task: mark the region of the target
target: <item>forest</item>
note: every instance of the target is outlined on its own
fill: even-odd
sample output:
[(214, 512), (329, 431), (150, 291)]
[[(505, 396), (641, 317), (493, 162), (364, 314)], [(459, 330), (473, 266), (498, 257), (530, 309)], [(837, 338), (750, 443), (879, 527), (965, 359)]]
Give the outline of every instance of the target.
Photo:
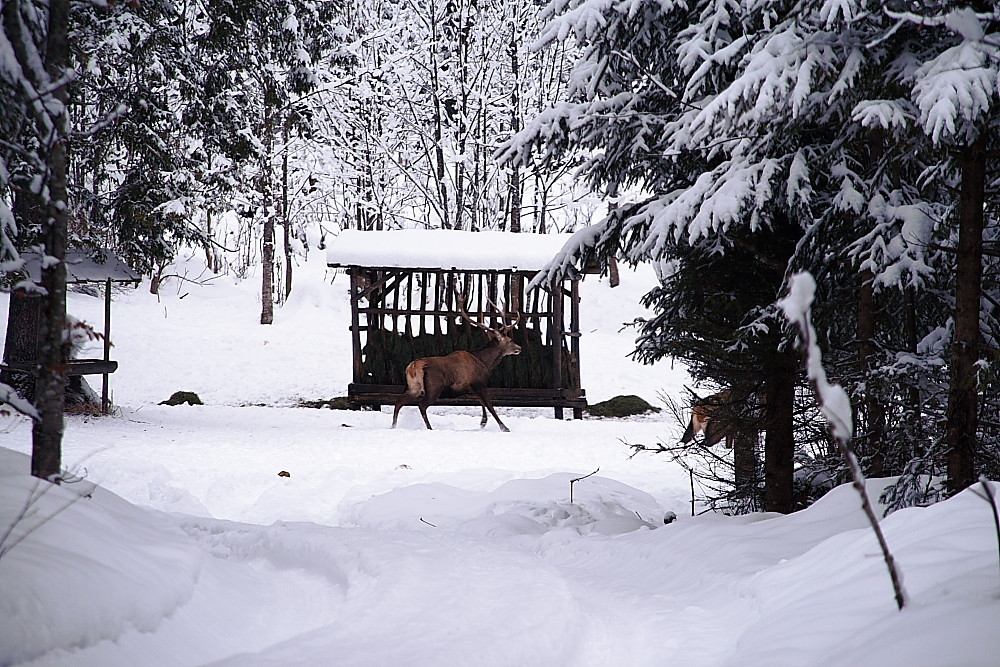
[[(726, 432), (732, 455), (696, 439), (686, 443), (635, 443), (635, 449), (675, 457), (711, 487), (711, 506), (729, 512), (794, 512), (848, 478), (803, 366), (797, 335), (779, 306), (793, 275), (808, 271), (818, 285), (811, 314), (827, 373), (850, 396), (854, 429), (851, 445), (866, 476), (899, 478), (882, 496), (891, 509), (929, 503), (1000, 474), (1000, 319), (996, 138), (1000, 124), (1000, 10), (996, 3), (940, 0), (551, 0), (175, 0), (3, 0), (0, 36), (0, 263), (7, 288), (42, 294), (38, 379), (33, 403), (2, 385), (0, 399), (33, 418), (33, 475), (59, 481), (63, 411), (66, 248), (111, 249), (159, 289), (181, 248), (199, 248), (211, 271), (261, 282), (261, 325), (271, 324), (294, 288), (293, 271), (303, 256), (333, 242), (341, 229), (379, 230), (416, 227), (532, 233), (577, 232), (538, 281), (569, 275), (596, 261), (609, 272), (617, 262), (653, 264), (660, 282), (643, 300), (657, 315), (636, 322), (636, 357), (647, 363), (678, 360), (718, 398), (692, 394), (670, 405), (679, 416), (706, 400)], [(23, 281), (21, 255), (35, 249), (47, 259), (40, 284)]]

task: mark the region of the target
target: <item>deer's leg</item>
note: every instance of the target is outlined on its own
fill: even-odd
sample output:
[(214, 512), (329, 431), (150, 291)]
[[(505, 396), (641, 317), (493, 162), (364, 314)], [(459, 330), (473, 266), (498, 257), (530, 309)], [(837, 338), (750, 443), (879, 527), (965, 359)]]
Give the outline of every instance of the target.
[(440, 390), (436, 391), (431, 390), (425, 392), (424, 398), (418, 404), (419, 409), (422, 417), (428, 430), (433, 430), (427, 415), (427, 408), (434, 404), (440, 396), (441, 392)]
[(485, 428), (488, 419), (486, 406), (483, 403), (480, 428)]
[(488, 398), (486, 394), (486, 390), (482, 387), (478, 388), (473, 387), (472, 391), (477, 397), (483, 406), (483, 415), (481, 425), (481, 427), (486, 425), (486, 411), (488, 410), (496, 421), (502, 432), (509, 432), (508, 428), (500, 419)]
[(422, 417), (428, 430), (432, 430), (432, 427), (429, 421), (428, 416), (426, 410), (429, 405), (423, 402), (422, 401), (418, 406)]
[(719, 423), (717, 419), (709, 419), (704, 430), (704, 446), (709, 447), (718, 443), (728, 436), (730, 426)]
[(398, 416), (401, 407), (416, 403), (424, 392), (424, 364), (418, 361), (409, 364), (405, 371), (405, 375), (406, 389), (396, 402), (393, 415), (392, 428), (396, 428)]
[(694, 429), (694, 416), (692, 416), (686, 429), (680, 441), (680, 442), (685, 444), (689, 442), (693, 439), (695, 434)]
[(409, 388), (400, 396), (395, 405), (392, 424), (391, 428), (396, 428), (398, 416), (401, 408), (406, 405), (411, 405), (417, 402), (421, 392)]

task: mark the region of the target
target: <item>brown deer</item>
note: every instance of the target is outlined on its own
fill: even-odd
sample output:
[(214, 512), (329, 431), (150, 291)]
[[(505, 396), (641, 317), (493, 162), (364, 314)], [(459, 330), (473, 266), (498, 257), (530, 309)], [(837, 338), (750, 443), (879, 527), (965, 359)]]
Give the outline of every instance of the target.
[(696, 401), (692, 407), (692, 415), (688, 426), (681, 439), (681, 443), (689, 443), (699, 432), (704, 432), (704, 447), (711, 447), (725, 439), (727, 447), (731, 449), (733, 445), (734, 432), (727, 416), (732, 404), (732, 390), (726, 390)]
[[(487, 424), (487, 409), (503, 432), (510, 432), (498, 416), (488, 396), (487, 385), (490, 374), (505, 356), (518, 355), (522, 348), (509, 337), (520, 322), (520, 315), (515, 322), (496, 329), (471, 319), (465, 311), (463, 295), (458, 293), (458, 303), (463, 319), (486, 332), (489, 342), (485, 348), (474, 352), (459, 350), (445, 356), (427, 357), (415, 360), (408, 365), (405, 372), (407, 388), (395, 404), (392, 428), (396, 428), (400, 407), (417, 403), (427, 429), (432, 429), (426, 411), (433, 404), (446, 392), (454, 395), (470, 393), (476, 396), (482, 405), (481, 429)], [(500, 311), (506, 320), (506, 312)]]

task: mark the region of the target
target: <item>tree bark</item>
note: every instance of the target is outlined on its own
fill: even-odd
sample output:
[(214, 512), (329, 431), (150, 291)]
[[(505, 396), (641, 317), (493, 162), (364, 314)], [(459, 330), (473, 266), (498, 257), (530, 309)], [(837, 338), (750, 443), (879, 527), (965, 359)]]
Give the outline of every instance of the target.
[[(41, 295), (31, 294), (19, 289), (11, 292), (10, 296), (3, 359), (3, 363), (27, 363), (33, 365), (37, 362), (39, 340), (41, 309)], [(3, 371), (0, 374), (0, 383), (5, 384), (15, 389), (20, 397), (33, 404), (35, 396), (34, 374)]]
[(956, 283), (953, 338), (951, 352), (946, 434), (947, 454), (947, 490), (952, 496), (976, 481), (974, 462), (977, 449), (978, 405), (978, 387), (976, 365), (979, 359), (980, 319), (984, 216), (983, 210), (986, 173), (986, 135), (981, 135), (974, 143), (962, 149), (960, 158), (961, 180), (958, 216), (959, 234), (956, 262)]
[(440, 79), (441, 69), (437, 54), (437, 47), (439, 36), (438, 15), (432, 7), (431, 12), (431, 33), (432, 41), (430, 70), (432, 93), (432, 147), (434, 166), (435, 189), (439, 198), (438, 205), (441, 218), (441, 228), (450, 230), (453, 226), (450, 216), (446, 178), (446, 163), (443, 144), (444, 129), (444, 113), (441, 96), (442, 90)]
[(273, 312), (274, 308), (273, 296), (275, 228), (273, 216), (267, 211), (264, 222), (262, 254), (262, 285), (261, 289), (262, 309), (260, 321), (261, 325), (268, 325), (273, 323)]
[[(922, 410), (920, 388), (916, 383), (912, 383), (907, 392), (907, 402), (908, 416), (911, 432), (914, 437), (914, 445), (913, 456), (924, 456), (923, 439)], [(917, 314), (916, 291), (914, 287), (910, 286), (904, 291), (905, 322), (907, 349), (916, 359), (919, 341)]]
[[(857, 321), (858, 357), (858, 373), (864, 386), (864, 391), (860, 404), (863, 409), (863, 420), (856, 419), (856, 423), (863, 424), (864, 429), (855, 440), (856, 449), (860, 444), (863, 463), (867, 463), (867, 474), (881, 478), (885, 473), (885, 450), (886, 408), (882, 400), (883, 396), (875, 376), (875, 371), (878, 365), (876, 343), (878, 307), (874, 288), (875, 276), (871, 269), (864, 268), (860, 271)], [(887, 132), (881, 129), (874, 129), (868, 137), (869, 169), (876, 170), (885, 163)], [(888, 172), (893, 182), (898, 181), (898, 172), (893, 165), (888, 165)]]
[[(43, 262), (41, 284), (46, 293), (42, 298), (35, 404), (40, 416), (33, 426), (32, 475), (58, 484), (61, 476), (61, 444), (64, 427), (63, 415), (65, 398), (66, 375), (65, 352), (63, 342), (66, 312), (66, 275), (65, 258), (68, 215), (67, 192), (67, 164), (65, 139), (69, 125), (67, 114), (68, 91), (66, 86), (60, 86), (51, 94), (57, 104), (49, 104), (54, 130), (52, 137), (44, 137), (45, 162), (48, 172), (48, 197), (44, 229), (44, 254), (57, 261)], [(46, 69), (51, 81), (61, 80), (69, 62), (68, 33), (69, 0), (50, 0), (46, 54)]]
[[(274, 279), (275, 237), (275, 226), (271, 171), (271, 158), (273, 143), (273, 124), (272, 111), (269, 107), (265, 112), (264, 128), (266, 140), (266, 150), (263, 159), (261, 180), (262, 186), (264, 220), (262, 246), (262, 283), (261, 290), (262, 308), (260, 320), (261, 325), (268, 325), (273, 323), (274, 297), (273, 283)], [(269, 101), (265, 95), (265, 105)]]
[(757, 508), (757, 491), (756, 487), (757, 477), (756, 435), (738, 430), (734, 435), (733, 449), (734, 461), (734, 491), (738, 504), (745, 504), (744, 510), (751, 511)]
[(289, 165), (288, 161), (289, 127), (292, 115), (288, 114), (283, 124), (282, 171), (282, 197), (281, 210), (283, 233), (283, 245), (285, 264), (285, 282), (283, 292), (283, 301), (287, 300), (292, 290), (293, 270), (293, 254), (290, 239), (291, 234), (290, 227), (289, 202)]
[[(518, 50), (519, 43), (518, 36), (518, 22), (511, 22), (511, 38), (508, 46), (513, 84), (511, 88), (511, 134), (516, 134), (521, 130), (520, 107), (520, 64)], [(519, 165), (515, 162), (510, 168), (508, 185), (509, 197), (509, 231), (516, 233), (521, 232), (522, 188)]]
[(855, 445), (862, 457), (862, 462), (867, 464), (866, 474), (879, 477), (884, 474), (885, 457), (883, 448), (885, 431), (885, 412), (880, 400), (880, 395), (874, 375), (876, 365), (876, 303), (874, 287), (874, 273), (869, 269), (863, 269), (860, 276), (857, 323), (858, 348), (857, 353), (858, 371), (865, 387), (861, 402), (864, 411), (863, 418), (864, 430), (855, 441)]
[(764, 511), (787, 513), (794, 511), (794, 460), (795, 450), (793, 418), (797, 367), (794, 359), (780, 358), (771, 363), (766, 381), (765, 415), (764, 472), (765, 480)]

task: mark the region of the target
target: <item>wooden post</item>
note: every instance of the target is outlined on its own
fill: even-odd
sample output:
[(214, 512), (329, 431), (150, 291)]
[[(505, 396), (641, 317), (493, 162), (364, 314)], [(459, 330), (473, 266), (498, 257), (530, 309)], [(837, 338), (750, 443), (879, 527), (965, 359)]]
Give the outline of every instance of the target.
[[(580, 295), (578, 279), (572, 279), (571, 284), (571, 294), (570, 339), (571, 363), (574, 371), (570, 374), (574, 381), (571, 388), (574, 392), (573, 400), (579, 397), (581, 387), (580, 368), (580, 331), (579, 308)], [(583, 419), (583, 408), (574, 407), (573, 412), (574, 419)]]
[[(552, 326), (551, 330), (553, 357), (552, 380), (552, 387), (557, 390), (562, 388), (562, 375), (563, 357), (562, 353), (563, 335), (563, 307), (564, 289), (561, 281), (557, 281), (552, 286), (553, 305), (552, 310)], [(555, 418), (563, 420), (563, 406), (555, 406)]]
[[(112, 281), (110, 277), (105, 281), (105, 306), (104, 337), (104, 354), (103, 358), (106, 362), (110, 360), (110, 352), (111, 344), (110, 340), (111, 322), (111, 299)], [(102, 376), (102, 414), (108, 414), (110, 406), (109, 395), (109, 373), (105, 372)]]
[(353, 355), (353, 382), (358, 383), (363, 382), (362, 350), (360, 336), (360, 321), (359, 306), (361, 287), (361, 282), (359, 274), (361, 270), (359, 267), (350, 267), (349, 271), (350, 281), (350, 293), (352, 318), (351, 327)]

